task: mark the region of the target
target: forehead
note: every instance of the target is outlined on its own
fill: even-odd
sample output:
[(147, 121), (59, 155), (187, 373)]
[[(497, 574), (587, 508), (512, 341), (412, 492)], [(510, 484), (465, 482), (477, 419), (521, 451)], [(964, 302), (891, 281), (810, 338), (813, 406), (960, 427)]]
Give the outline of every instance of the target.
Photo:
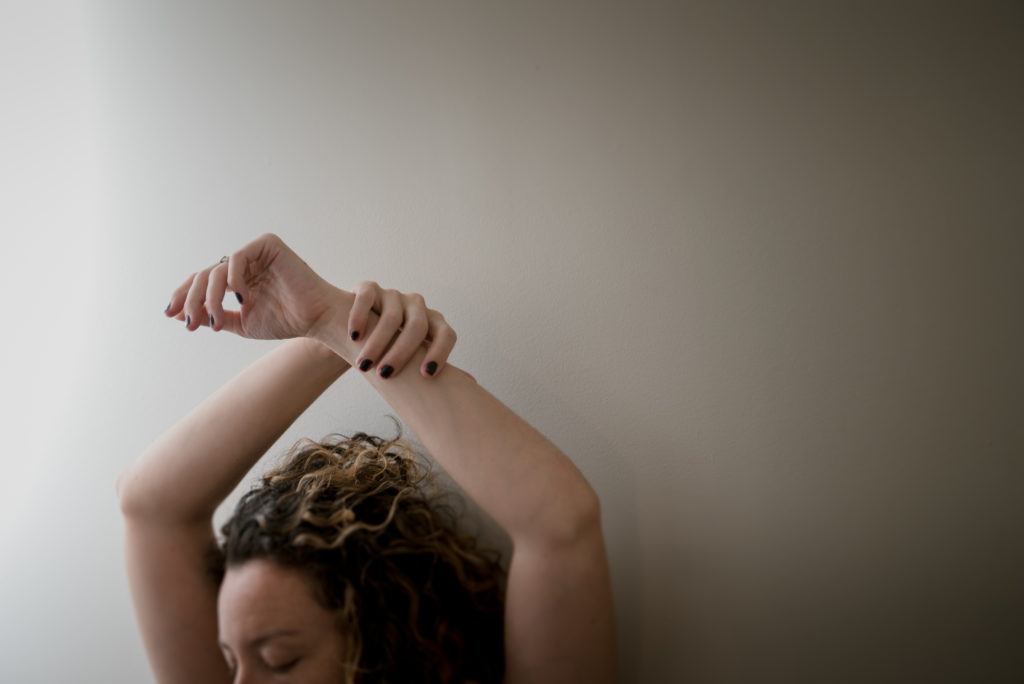
[(331, 624), (331, 614), (315, 600), (307, 579), (300, 571), (283, 567), (266, 560), (255, 560), (227, 569), (218, 596), (218, 620), (221, 636), (227, 640), (245, 640), (270, 629), (295, 629), (304, 631), (310, 628), (320, 629)]

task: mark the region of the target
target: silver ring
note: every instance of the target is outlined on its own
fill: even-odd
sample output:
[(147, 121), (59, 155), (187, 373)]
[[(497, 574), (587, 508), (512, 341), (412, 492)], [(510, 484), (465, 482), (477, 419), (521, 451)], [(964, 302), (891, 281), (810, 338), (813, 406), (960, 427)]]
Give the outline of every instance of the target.
[(227, 256), (223, 256), (219, 261), (219, 263), (224, 263), (229, 261), (229, 257)]

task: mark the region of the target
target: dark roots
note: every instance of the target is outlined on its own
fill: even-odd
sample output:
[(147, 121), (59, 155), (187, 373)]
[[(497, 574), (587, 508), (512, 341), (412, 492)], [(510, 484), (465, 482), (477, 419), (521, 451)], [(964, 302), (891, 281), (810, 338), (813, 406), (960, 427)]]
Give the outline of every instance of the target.
[(346, 642), (347, 682), (501, 682), (504, 669), (503, 640), (504, 575), (496, 554), (477, 549), (474, 538), (455, 532), (455, 512), (431, 487), (430, 470), (403, 441), (386, 440), (360, 433), (349, 438), (337, 436), (320, 443), (304, 439), (293, 448), (283, 465), (266, 473), (259, 484), (241, 499), (232, 517), (224, 526), (220, 570), (254, 559), (267, 559), (307, 574), (318, 602), (336, 613), (338, 627)]

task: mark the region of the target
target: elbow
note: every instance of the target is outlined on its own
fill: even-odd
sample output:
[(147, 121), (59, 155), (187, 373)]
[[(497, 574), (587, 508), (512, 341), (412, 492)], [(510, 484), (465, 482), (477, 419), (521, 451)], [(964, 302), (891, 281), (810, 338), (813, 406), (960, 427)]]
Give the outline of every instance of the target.
[(115, 490), (121, 512), (124, 517), (141, 517), (151, 506), (151, 502), (146, 501), (147, 497), (140, 493), (139, 486), (134, 473), (133, 464), (125, 468), (117, 477), (115, 481)]
[(126, 485), (129, 475), (130, 466), (119, 473), (115, 481), (115, 494), (118, 499), (120, 509), (122, 514), (126, 516), (130, 514), (134, 507), (134, 503), (129, 495), (128, 489)]
[(590, 539), (601, 534), (601, 507), (598, 495), (589, 484), (583, 482), (578, 486), (573, 488), (571, 492), (566, 492), (551, 504), (543, 515), (543, 523), (534, 526), (530, 534), (533, 542), (539, 542), (550, 548), (562, 548), (578, 544), (581, 540)]
[(571, 532), (574, 539), (583, 536), (589, 536), (595, 533), (601, 534), (601, 507), (599, 498), (595, 490), (589, 484), (584, 483), (577, 494), (571, 518)]
[(163, 525), (190, 525), (198, 523), (209, 523), (214, 513), (216, 505), (206, 508), (196, 503), (194, 498), (176, 494), (146, 467), (137, 467), (139, 463), (133, 463), (124, 469), (115, 479), (115, 490), (121, 513), (125, 519)]

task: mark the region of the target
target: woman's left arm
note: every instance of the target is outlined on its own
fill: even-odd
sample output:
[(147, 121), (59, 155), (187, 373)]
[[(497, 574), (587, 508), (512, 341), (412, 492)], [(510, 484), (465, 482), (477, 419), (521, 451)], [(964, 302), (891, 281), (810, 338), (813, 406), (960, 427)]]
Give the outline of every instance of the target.
[[(364, 375), (458, 484), (510, 535), (514, 547), (509, 569), (505, 618), (506, 684), (535, 684), (573, 682), (614, 682), (617, 673), (616, 640), (610, 576), (598, 497), (571, 460), (545, 437), (477, 383), (471, 375), (448, 363), (431, 377), (431, 349), (417, 349), (408, 364), (422, 371), (393, 377), (382, 370), (391, 363), (390, 352), (381, 354), (377, 340), (388, 339), (397, 322), (368, 314), (365, 302), (359, 310), (347, 292), (338, 291), (327, 300), (335, 302), (313, 332), (314, 337), (357, 366), (374, 359), (380, 370)], [(433, 332), (449, 329), (436, 312), (426, 311), (427, 318), (434, 314)], [(406, 295), (410, 312), (424, 309), (418, 296)], [(408, 327), (422, 315), (400, 321)], [(351, 331), (359, 331), (359, 342), (353, 341)], [(377, 327), (385, 328), (379, 338)]]

